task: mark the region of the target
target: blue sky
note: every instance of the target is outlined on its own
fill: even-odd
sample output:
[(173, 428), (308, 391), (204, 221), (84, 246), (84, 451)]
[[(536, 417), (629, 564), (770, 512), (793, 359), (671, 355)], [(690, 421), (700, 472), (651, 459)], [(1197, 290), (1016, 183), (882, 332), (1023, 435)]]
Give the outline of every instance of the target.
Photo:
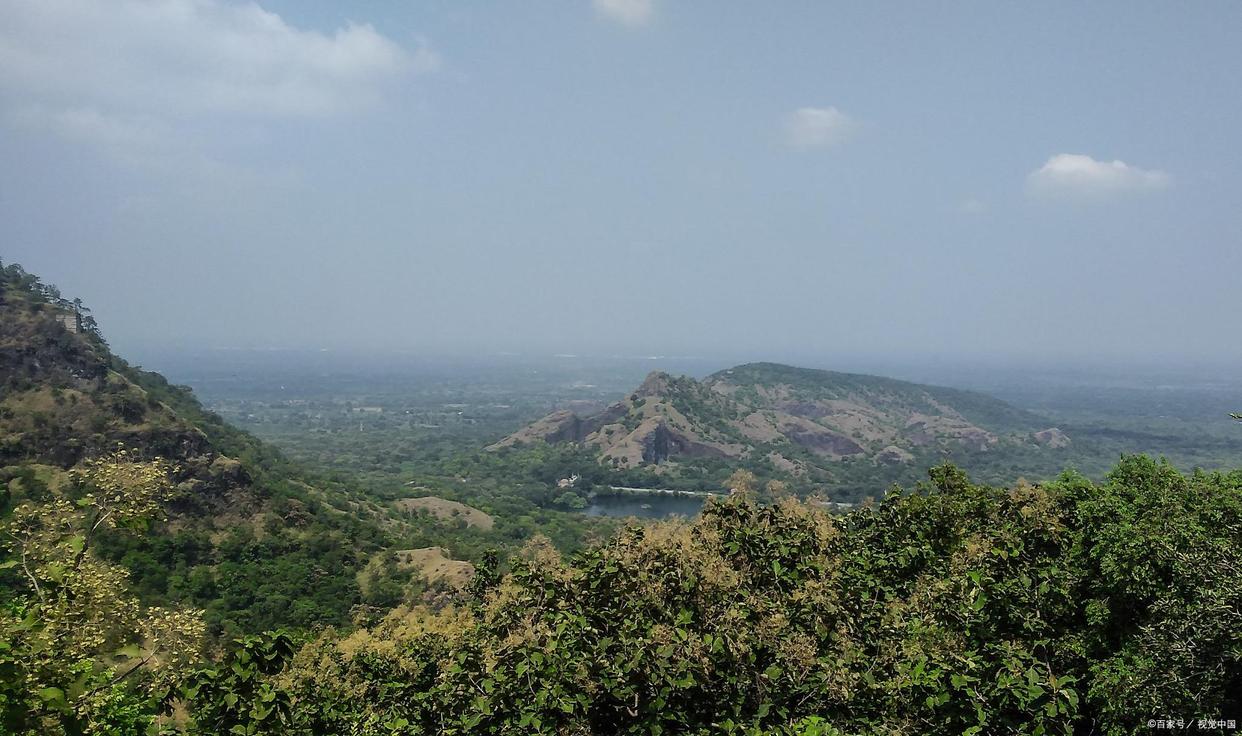
[(0, 257), (23, 264), (91, 304), (117, 348), (196, 346), (677, 354), (958, 356), (969, 359), (1228, 361), (1242, 355), (1235, 318), (1242, 312), (1242, 151), (1242, 5), (1235, 3), (756, 3), (614, 0), (513, 3), (166, 0), (8, 0), (0, 4)]

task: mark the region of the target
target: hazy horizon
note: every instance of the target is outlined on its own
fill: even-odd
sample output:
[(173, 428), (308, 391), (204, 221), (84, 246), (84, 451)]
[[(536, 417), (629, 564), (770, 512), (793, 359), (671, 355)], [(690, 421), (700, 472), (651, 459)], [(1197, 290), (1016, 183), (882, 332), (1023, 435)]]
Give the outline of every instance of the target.
[(913, 363), (1226, 369), (1242, 355), (1232, 318), (1242, 312), (1241, 208), (1242, 48), (1236, 41), (1242, 7), (1233, 3), (1006, 6), (970, 4), (765, 7), (736, 3), (609, 0), (511, 5), (304, 2), (16, 0), (0, 5), (0, 256), (18, 263), (93, 307), (105, 335), (123, 356), (227, 347), (484, 356), (503, 352), (769, 360), (843, 369)]
[(364, 350), (253, 348), (181, 348), (148, 346), (123, 353), (131, 362), (202, 390), (202, 383), (226, 379), (279, 381), (280, 377), (346, 377), (363, 381), (377, 377), (416, 381), (420, 377), (446, 381), (453, 376), (516, 376), (541, 373), (577, 379), (614, 381), (618, 391), (629, 390), (653, 370), (700, 378), (742, 364), (764, 362), (849, 373), (884, 376), (909, 381), (990, 392), (1036, 385), (1052, 388), (1093, 387), (1132, 388), (1147, 390), (1213, 390), (1233, 396), (1242, 391), (1242, 378), (1233, 374), (1225, 363), (1077, 361), (992, 358), (985, 360), (954, 356), (830, 354), (741, 352), (695, 355), (603, 353), (555, 354), (540, 352), (445, 352), (402, 350)]

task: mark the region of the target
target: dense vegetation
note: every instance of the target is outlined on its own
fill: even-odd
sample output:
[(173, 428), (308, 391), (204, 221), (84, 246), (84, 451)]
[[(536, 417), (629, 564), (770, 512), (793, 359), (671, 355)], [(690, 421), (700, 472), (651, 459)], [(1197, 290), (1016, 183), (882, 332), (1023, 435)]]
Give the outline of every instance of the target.
[[(67, 733), (88, 721), (105, 734), (149, 722), (179, 695), (189, 717), (164, 724), (203, 734), (744, 733), (767, 734), (1134, 733), (1152, 719), (1237, 717), (1242, 698), (1242, 473), (1183, 475), (1165, 463), (1130, 456), (1100, 484), (1070, 473), (1051, 483), (1002, 489), (973, 484), (953, 466), (939, 466), (918, 493), (896, 493), (838, 519), (794, 500), (764, 506), (744, 492), (708, 506), (696, 521), (627, 528), (608, 542), (563, 560), (549, 545), (535, 543), (504, 578), (484, 570), (470, 590), (446, 608), (400, 607), (371, 629), (339, 634), (330, 629), (304, 643), (279, 633), (238, 640), (221, 662), (179, 672), (171, 686), (158, 672), (142, 673), (123, 688), (96, 652), (74, 650), (76, 661), (33, 667), (50, 655), (27, 642), (23, 627), (44, 625), (31, 588), (8, 609), (3, 692), (8, 727), (15, 733), (57, 733), (48, 724), (67, 724)], [(66, 681), (79, 671), (111, 686), (108, 699)], [(45, 595), (67, 585), (41, 575)]]
[(364, 564), (369, 556), (390, 540), (348, 485), (301, 471), (268, 445), (231, 426), (199, 404), (188, 388), (171, 385), (161, 376), (130, 365), (110, 352), (83, 304), (69, 301), (17, 265), (0, 266), (0, 503), (0, 516), (25, 503), (39, 505), (53, 502), (73, 487), (72, 472), (80, 463), (124, 447), (142, 459), (164, 458), (174, 467), (173, 490), (164, 504), (171, 522), (153, 527), (150, 534), (136, 535), (102, 530), (94, 545), (99, 556), (128, 570), (131, 587), (148, 604), (203, 608), (210, 633), (229, 637), (281, 625), (308, 626), (349, 623), (352, 608), (365, 601), (350, 571)]
[[(914, 492), (888, 491), (874, 464), (867, 495), (885, 496), (839, 517), (786, 496), (799, 491), (758, 463), (752, 472), (722, 463), (695, 483), (737, 493), (710, 503), (695, 521), (622, 527), (569, 512), (597, 489), (671, 481), (650, 468), (608, 469), (581, 447), (545, 445), (473, 453), (434, 443), (413, 468), (372, 457), (310, 472), (200, 406), (191, 393), (113, 356), (82, 308), (15, 266), (0, 267), (0, 705), (0, 734), (714, 734), (1135, 733), (1152, 720), (1242, 718), (1242, 471), (1182, 473), (1168, 462), (1128, 455), (1102, 479), (1069, 472), (1042, 483), (975, 484), (953, 465), (939, 464)], [(401, 563), (398, 550), (437, 545), (477, 564), (477, 573), (465, 588), (432, 583)], [(475, 504), (496, 517), (493, 528), (401, 509), (399, 499), (430, 494)]]
[[(557, 481), (548, 462), (510, 464), (507, 477), (497, 468), (477, 486), (500, 521), (494, 530), (482, 531), (394, 510), (388, 503), (398, 495), (379, 489), (367, 494), (369, 484), (340, 467), (309, 470), (202, 406), (188, 387), (172, 385), (163, 376), (129, 364), (109, 350), (87, 308), (13, 263), (0, 269), (0, 521), (22, 504), (43, 505), (72, 489), (72, 471), (80, 462), (126, 447), (143, 459), (164, 458), (174, 467), (173, 490), (164, 504), (170, 518), (140, 535), (103, 530), (93, 545), (98, 556), (128, 572), (128, 587), (147, 605), (202, 608), (209, 635), (220, 639), (280, 626), (307, 629), (328, 625), (347, 626), (397, 600), (417, 600), (434, 585), (392, 562), (385, 550), (441, 546), (458, 559), (482, 562), (490, 549), (514, 550), (535, 533), (546, 534), (566, 550), (577, 548), (610, 526), (566, 511), (550, 493)], [(461, 467), (449, 464), (433, 489), (448, 497), (462, 497)], [(362, 573), (375, 563), (380, 579), (374, 589), (364, 583), (377, 576)]]
[[(762, 507), (742, 496), (712, 505), (692, 524), (627, 529), (611, 542), (565, 561), (537, 548), (517, 570), (471, 605), (442, 612), (398, 610), (376, 629), (340, 637), (328, 633), (258, 680), (280, 688), (276, 708), (261, 720), (269, 705), (253, 700), (225, 710), (210, 699), (201, 705), (213, 728), (269, 721), (282, 733), (1131, 733), (1155, 718), (1194, 719), (1240, 713), (1242, 694), (1242, 473), (1182, 475), (1166, 464), (1134, 456), (1125, 460), (1099, 485), (1071, 473), (1048, 485), (999, 489), (972, 484), (952, 466), (937, 467), (921, 494), (898, 493), (838, 520), (794, 502)], [(233, 685), (231, 674), (208, 678), (213, 699)]]

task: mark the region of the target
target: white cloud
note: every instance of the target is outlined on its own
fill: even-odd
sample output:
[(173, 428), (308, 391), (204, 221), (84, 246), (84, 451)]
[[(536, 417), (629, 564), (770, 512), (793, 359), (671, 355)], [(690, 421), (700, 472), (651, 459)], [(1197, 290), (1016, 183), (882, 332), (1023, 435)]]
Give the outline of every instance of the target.
[(629, 26), (640, 26), (646, 24), (652, 18), (654, 9), (652, 0), (593, 0), (593, 4), (597, 13), (610, 20)]
[(847, 140), (856, 125), (851, 118), (834, 107), (821, 108), (805, 107), (793, 112), (787, 119), (785, 125), (785, 139), (787, 144), (795, 148), (804, 149), (834, 146)]
[[(366, 24), (348, 23), (328, 33), (298, 28), (252, 2), (207, 0), (0, 0), (0, 106), (7, 110), (4, 122), (91, 147), (118, 164), (181, 176), (231, 177), (240, 180), (267, 180), (271, 174), (218, 161), (211, 149), (236, 147), (239, 125), (250, 125), (253, 132), (282, 119), (342, 115), (364, 109), (381, 99), (386, 85), (407, 76), (434, 72), (442, 64), (439, 56), (420, 38), (407, 50)], [(288, 172), (276, 171), (275, 179), (285, 181)]]
[(434, 69), (439, 60), (428, 50), (412, 55), (367, 24), (348, 24), (329, 34), (293, 28), (280, 17), (252, 3), (236, 4), (214, 0), (7, 0), (0, 5), (0, 89), (48, 104), (62, 103), (65, 107), (103, 107), (129, 112), (157, 111), (187, 114), (221, 112), (254, 115), (314, 115), (348, 111), (375, 98), (379, 82), (406, 72)]
[(1088, 199), (1163, 189), (1170, 185), (1170, 176), (1163, 171), (1142, 169), (1119, 160), (1107, 161), (1098, 161), (1087, 155), (1062, 153), (1052, 156), (1043, 166), (1029, 175), (1027, 180), (1029, 192), (1042, 196)]

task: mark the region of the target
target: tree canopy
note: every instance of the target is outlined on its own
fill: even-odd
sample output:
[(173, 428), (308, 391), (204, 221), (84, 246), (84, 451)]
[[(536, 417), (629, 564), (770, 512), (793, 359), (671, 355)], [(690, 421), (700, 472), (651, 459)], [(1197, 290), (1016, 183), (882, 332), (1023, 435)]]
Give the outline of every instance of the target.
[(446, 610), (398, 609), (376, 627), (347, 634), (326, 633), (296, 650), (282, 636), (241, 641), (232, 663), (201, 671), (191, 693), (200, 733), (583, 734), (733, 733), (737, 734), (1132, 733), (1156, 717), (1193, 719), (1240, 712), (1242, 691), (1242, 473), (1183, 475), (1167, 464), (1141, 456), (1125, 458), (1102, 484), (1068, 472), (1055, 482), (1002, 489), (976, 485), (953, 466), (940, 466), (920, 493), (893, 492), (883, 501), (838, 518), (794, 500), (763, 506), (745, 492), (709, 504), (697, 521), (628, 528), (607, 543), (564, 560), (545, 544), (532, 545), (509, 577)]

